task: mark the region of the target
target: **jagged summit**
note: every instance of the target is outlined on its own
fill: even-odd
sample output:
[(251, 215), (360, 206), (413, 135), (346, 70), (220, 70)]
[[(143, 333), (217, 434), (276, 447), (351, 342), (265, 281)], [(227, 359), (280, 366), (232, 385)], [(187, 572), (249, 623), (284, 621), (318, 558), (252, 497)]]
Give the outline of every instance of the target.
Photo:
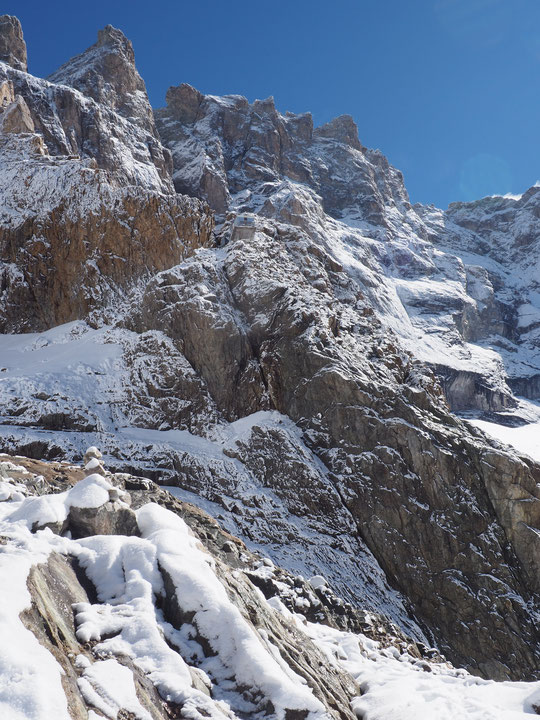
[(328, 138), (333, 139), (348, 145), (358, 150), (364, 150), (358, 136), (358, 128), (354, 120), (351, 115), (345, 114), (335, 118), (314, 130), (315, 135)]
[(135, 64), (135, 57), (132, 43), (124, 34), (121, 30), (109, 24), (102, 29), (98, 30), (98, 37), (96, 45), (99, 47), (110, 46), (116, 48), (120, 48), (121, 52), (130, 60), (132, 64)]
[[(135, 67), (132, 45), (120, 31), (109, 26), (100, 32), (96, 44), (64, 65), (47, 82), (22, 71), (21, 63), (0, 63), (0, 83), (11, 83), (15, 93), (24, 99), (35, 128), (50, 155), (91, 160), (98, 168), (109, 172), (108, 180), (123, 186), (129, 185), (150, 188), (168, 193), (172, 191), (170, 154), (161, 144), (154, 122), (144, 83)], [(9, 18), (3, 25), (5, 44), (13, 46), (14, 28), (20, 28), (20, 23)]]
[(155, 133), (152, 110), (147, 95), (145, 85), (135, 66), (135, 57), (132, 44), (118, 28), (109, 25), (99, 31), (97, 42), (84, 52), (71, 59), (48, 77), (50, 82), (72, 86), (97, 102), (110, 108), (124, 117), (137, 122), (149, 132)]
[(18, 18), (8, 15), (2, 15), (0, 18), (0, 61), (5, 62), (14, 68), (26, 72), (27, 70), (27, 53), (26, 44), (24, 40), (22, 28)]
[(383, 165), (377, 153), (364, 149), (358, 137), (358, 129), (351, 116), (343, 115), (315, 129), (311, 114), (279, 113), (272, 97), (250, 103), (242, 96), (228, 95), (221, 98), (210, 95), (206, 96), (187, 84), (169, 88), (166, 97), (167, 107), (155, 111), (158, 128), (163, 141), (173, 154), (174, 166), (173, 178), (177, 191), (204, 198), (220, 215), (235, 207), (234, 195), (248, 191), (252, 194), (251, 209), (271, 216), (272, 194), (288, 183), (300, 184), (322, 201), (323, 211), (338, 217), (351, 206), (357, 206), (366, 217), (376, 222), (383, 222), (384, 206), (389, 202), (409, 202), (401, 178), (401, 185), (388, 183), (388, 175), (402, 176), (387, 165), (382, 174), (378, 167)]

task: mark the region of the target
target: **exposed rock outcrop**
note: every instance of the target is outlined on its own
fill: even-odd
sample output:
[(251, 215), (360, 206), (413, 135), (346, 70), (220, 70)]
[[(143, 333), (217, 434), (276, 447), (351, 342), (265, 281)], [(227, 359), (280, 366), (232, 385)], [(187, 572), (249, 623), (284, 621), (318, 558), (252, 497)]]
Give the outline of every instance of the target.
[[(13, 88), (7, 90), (1, 89), (4, 101), (11, 95), (12, 99), (9, 103), (3, 106), (0, 118), (0, 132), (5, 133), (33, 133), (35, 129), (34, 123), (29, 109), (23, 98), (19, 95), (13, 97)], [(12, 83), (3, 83), (8, 86)]]
[(16, 69), (25, 72), (27, 71), (27, 51), (20, 22), (16, 17), (8, 15), (2, 15), (0, 18), (0, 62), (4, 62)]
[[(112, 523), (92, 525), (97, 509), (78, 502), (78, 519), (86, 518), (85, 542), (51, 540), (52, 550), (44, 562), (32, 565), (26, 583), (30, 602), (20, 617), (23, 625), (62, 668), (61, 685), (70, 719), (86, 719), (91, 708), (109, 715), (112, 706), (118, 717), (170, 718), (196, 712), (198, 717), (235, 718), (244, 716), (354, 719), (350, 701), (360, 691), (352, 678), (333, 663), (295, 624), (269, 606), (249, 578), (250, 568), (256, 578), (261, 561), (250, 553), (241, 542), (223, 532), (216, 522), (195, 507), (181, 503), (156, 487), (145, 490), (136, 477), (108, 475), (115, 484), (135, 487), (136, 513), (131, 513), (138, 536), (135, 543), (127, 540), (122, 562), (125, 574), (113, 609), (107, 602), (111, 579), (117, 572), (116, 561), (106, 570), (92, 562), (106, 548), (121, 544), (122, 507), (111, 508)], [(172, 552), (162, 553), (155, 569), (161, 579), (154, 578), (157, 597), (152, 598), (148, 618), (143, 608), (149, 599), (144, 593), (144, 566), (136, 563), (138, 552), (149, 555), (154, 535), (145, 533), (144, 517), (160, 508), (157, 503), (170, 509), (156, 513), (165, 525), (154, 527), (159, 553), (159, 532), (171, 534), (175, 526), (186, 528), (180, 514), (192, 528), (191, 536), (176, 533), (177, 550), (186, 545), (182, 563), (175, 562)], [(34, 475), (25, 466), (49, 476), (50, 467), (17, 458), (23, 465), (7, 464), (7, 482), (25, 491)], [(197, 559), (207, 567), (197, 576), (197, 596), (204, 613), (189, 612), (189, 563)], [(229, 613), (223, 627), (207, 627), (202, 616), (220, 606)], [(39, 686), (26, 695), (48, 704), (60, 688)], [(15, 552), (16, 537), (10, 537), (9, 521), (1, 519), (4, 555)], [(329, 597), (322, 602), (310, 593), (311, 600), (320, 608), (319, 617), (332, 624)], [(260, 675), (249, 681), (241, 679), (250, 675), (244, 660), (253, 662), (263, 673), (272, 671), (268, 679)], [(100, 637), (93, 620), (109, 616), (115, 627), (107, 624), (106, 638)], [(122, 688), (108, 684), (99, 671), (102, 667), (122, 681)], [(377, 631), (385, 644), (407, 640)], [(39, 490), (53, 504), (56, 497), (46, 494), (52, 489), (45, 481)], [(177, 677), (171, 672), (174, 665), (188, 672), (187, 678)], [(63, 468), (70, 488), (74, 468)], [(294, 588), (293, 580), (280, 570), (281, 576)], [(188, 680), (182, 693), (172, 690)], [(21, 518), (30, 498), (20, 505)], [(133, 699), (125, 690), (133, 682)], [(91, 492), (86, 496), (91, 504), (96, 504)], [(304, 582), (296, 595), (309, 587)], [(299, 706), (299, 698), (303, 696), (306, 706)], [(33, 540), (27, 537), (27, 552)], [(231, 664), (239, 653), (238, 665)], [(9, 693), (6, 707), (12, 707)], [(164, 632), (170, 645), (160, 637)], [(137, 704), (137, 714), (129, 714)], [(133, 584), (135, 574), (142, 577)], [(120, 627), (127, 622), (128, 632)]]
[(109, 108), (124, 117), (139, 124), (152, 135), (156, 136), (153, 114), (147, 95), (145, 85), (135, 66), (135, 57), (132, 45), (122, 32), (108, 24), (104, 29), (98, 31), (97, 43), (81, 54), (71, 59), (47, 78), (51, 83), (74, 87), (86, 96), (92, 98), (101, 106)]
[(152, 273), (175, 265), (197, 248), (211, 243), (213, 219), (204, 204), (196, 200), (172, 195), (165, 196), (141, 189), (115, 189), (107, 175), (87, 162), (54, 158), (39, 153), (39, 148), (15, 152), (10, 141), (0, 138), (0, 148), (9, 160), (0, 181), (0, 193), (5, 199), (0, 227), (0, 246), (2, 294), (0, 306), (0, 329), (4, 332), (41, 330), (86, 316), (98, 309), (108, 308), (113, 312), (127, 290), (138, 280)]
[[(489, 199), (479, 205), (454, 205), (444, 214), (434, 208), (411, 207), (401, 173), (390, 166), (382, 153), (364, 148), (358, 138), (358, 129), (350, 116), (342, 116), (316, 129), (309, 114), (278, 113), (271, 98), (251, 104), (241, 96), (204, 96), (186, 84), (168, 89), (166, 107), (155, 112), (162, 139), (173, 153), (175, 186), (181, 191), (206, 199), (218, 213), (251, 211), (303, 229), (360, 285), (383, 324), (397, 332), (406, 348), (444, 377), (477, 378), (477, 382), (444, 383), (452, 409), (495, 412), (516, 406), (508, 383), (539, 372), (538, 343), (534, 326), (539, 312), (531, 257), (538, 258), (535, 225), (537, 194), (533, 188), (519, 200)], [(486, 243), (482, 237), (493, 232), (493, 241)], [(505, 251), (508, 236), (513, 238), (510, 251)], [(511, 271), (516, 265), (523, 268), (521, 273)]]
[(118, 30), (109, 27), (101, 32), (98, 43), (80, 56), (64, 66), (52, 76), (54, 82), (39, 79), (25, 72), (26, 68), (15, 70), (8, 64), (0, 64), (0, 83), (11, 82), (16, 95), (21, 96), (28, 107), (36, 130), (41, 136), (51, 155), (76, 156), (95, 161), (98, 167), (111, 172), (120, 186), (135, 185), (151, 190), (168, 193), (172, 191), (170, 154), (162, 146), (156, 131), (144, 84), (135, 68), (131, 45)]

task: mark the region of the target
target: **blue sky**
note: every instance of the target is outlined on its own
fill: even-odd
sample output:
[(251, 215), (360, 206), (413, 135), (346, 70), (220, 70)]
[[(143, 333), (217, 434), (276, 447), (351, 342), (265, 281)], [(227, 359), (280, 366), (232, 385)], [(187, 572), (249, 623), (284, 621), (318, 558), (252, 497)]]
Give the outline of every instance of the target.
[(521, 192), (540, 179), (540, 0), (297, 0), (266, 2), (262, 0), (178, 0), (174, 1), (96, 0), (87, 3), (68, 1), (4, 0), (2, 11), (20, 17), (28, 46), (30, 71), (42, 77), (95, 42), (97, 30), (109, 23), (121, 28), (134, 44), (137, 65), (146, 82), (152, 104), (160, 107), (168, 86), (188, 82), (204, 92), (215, 94), (240, 93), (252, 100), (273, 95), (279, 111), (312, 112), (317, 125), (345, 112), (351, 114), (358, 124), (360, 140), (367, 146), (380, 148), (403, 173), (412, 200), (446, 207), (450, 201), (475, 199), (487, 194)]

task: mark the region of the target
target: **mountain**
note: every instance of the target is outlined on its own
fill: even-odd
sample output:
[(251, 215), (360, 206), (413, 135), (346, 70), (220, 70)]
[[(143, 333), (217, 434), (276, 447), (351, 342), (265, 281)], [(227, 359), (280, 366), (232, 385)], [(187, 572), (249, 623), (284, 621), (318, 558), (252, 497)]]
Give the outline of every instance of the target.
[[(540, 297), (538, 287), (537, 187), (517, 198), (491, 198), (442, 210), (410, 204), (402, 176), (380, 152), (363, 147), (353, 118), (344, 115), (316, 129), (310, 115), (279, 114), (272, 99), (251, 103), (239, 96), (207, 97), (185, 84), (168, 90), (166, 107), (152, 113), (129, 40), (110, 26), (99, 32), (97, 43), (43, 81), (26, 73), (26, 50), (17, 19), (0, 17), (0, 198), (0, 392), (1, 450), (37, 460), (80, 462), (87, 447), (98, 444), (113, 475), (92, 482), (108, 492), (127, 482), (119, 472), (156, 481), (218, 520), (221, 527), (294, 576), (322, 576), (346, 619), (338, 629), (358, 634), (357, 612), (371, 613), (392, 636), (418, 648), (435, 645), (455, 665), (483, 678), (531, 681), (540, 677), (538, 598), (540, 579), (540, 465), (483, 433), (476, 424), (521, 425), (538, 421)], [(233, 713), (304, 720), (312, 706), (266, 706), (258, 695)], [(25, 500), (10, 490), (5, 501), (19, 503), (31, 544), (39, 534)], [(127, 530), (108, 526), (106, 534), (147, 539), (138, 514)], [(348, 717), (355, 688), (342, 686), (336, 712)], [(251, 595), (242, 610), (260, 630), (262, 611)], [(276, 644), (294, 666), (300, 648), (283, 637)], [(189, 633), (190, 618), (176, 613), (173, 633)], [(216, 670), (214, 701), (226, 692), (225, 676)], [(356, 705), (358, 717), (384, 717), (366, 703)], [(333, 640), (336, 656), (350, 658), (341, 637)], [(116, 597), (106, 589), (99, 600), (106, 609)], [(56, 538), (73, 529), (62, 523), (52, 529)], [(220, 582), (234, 574), (234, 566), (220, 569)], [(6, 514), (6, 532), (12, 532), (13, 514)], [(165, 504), (168, 494), (148, 485)], [(266, 584), (248, 574), (242, 583)], [(47, 536), (48, 547), (68, 547)], [(280, 596), (280, 579), (268, 597)], [(246, 681), (238, 674), (233, 693)], [(308, 606), (301, 599), (289, 612)]]

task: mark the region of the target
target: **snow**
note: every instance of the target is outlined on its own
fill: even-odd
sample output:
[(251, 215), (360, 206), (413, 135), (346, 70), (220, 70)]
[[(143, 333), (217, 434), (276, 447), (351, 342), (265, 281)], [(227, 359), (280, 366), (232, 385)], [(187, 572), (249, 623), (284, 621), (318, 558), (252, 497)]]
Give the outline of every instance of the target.
[[(43, 561), (51, 550), (75, 556), (97, 588), (99, 603), (79, 603), (74, 606), (77, 637), (81, 643), (96, 641), (95, 652), (108, 658), (92, 664), (80, 655), (75, 663), (81, 672), (78, 685), (87, 703), (114, 720), (120, 708), (133, 713), (138, 720), (148, 720), (149, 716), (137, 699), (131, 671), (114, 658), (127, 656), (154, 683), (163, 697), (191, 707), (206, 717), (222, 718), (229, 705), (214, 701), (193, 687), (190, 669), (173, 645), (190, 645), (199, 661), (198, 671), (234, 706), (246, 706), (240, 695), (245, 685), (259, 691), (274, 706), (276, 720), (284, 720), (287, 709), (306, 710), (312, 719), (325, 717), (324, 708), (304, 682), (276, 654), (276, 649), (252, 629), (232, 602), (214, 571), (214, 560), (203, 550), (182, 519), (158, 505), (148, 504), (136, 512), (142, 537), (94, 536), (75, 541), (44, 530), (32, 535), (28, 528), (35, 523), (42, 524), (50, 520), (50, 507), (66, 507), (70, 503), (93, 508), (110, 485), (98, 475), (90, 475), (65, 493), (5, 504), (19, 507), (16, 513), (3, 512), (0, 532), (16, 542), (0, 553), (0, 579), (3, 583), (5, 600), (0, 611), (0, 629), (5, 642), (0, 653), (0, 676), (5, 687), (0, 693), (4, 718), (39, 720), (52, 717), (68, 720), (66, 704), (60, 681), (60, 668), (54, 659), (22, 625), (18, 616), (30, 602), (25, 580), (31, 565)], [(170, 576), (183, 613), (192, 614), (191, 626), (195, 637), (202, 637), (213, 652), (206, 658), (199, 644), (168, 624), (155, 606), (155, 598), (164, 593), (162, 571)]]
[(109, 501), (109, 491), (113, 486), (99, 474), (91, 474), (78, 483), (67, 493), (66, 504), (69, 508), (72, 506), (82, 508), (97, 508)]
[(50, 550), (46, 537), (42, 533), (32, 536), (26, 528), (18, 527), (12, 523), (0, 522), (0, 533), (9, 540), (9, 546), (0, 546), (0, 586), (2, 590), (2, 601), (0, 605), (0, 635), (2, 639), (0, 650), (0, 717), (12, 720), (71, 720), (62, 686), (62, 669), (56, 660), (39, 642), (36, 636), (25, 628), (20, 618), (21, 613), (30, 606), (30, 595), (26, 586), (27, 577), (32, 565), (46, 561)]
[(22, 524), (31, 529), (53, 523), (62, 524), (67, 518), (70, 507), (82, 507), (97, 508), (109, 501), (109, 491), (114, 487), (99, 474), (92, 474), (82, 480), (69, 490), (62, 493), (37, 497), (18, 498), (15, 492), (9, 493), (12, 501), (0, 507), (0, 519), (8, 522)]
[(290, 613), (277, 597), (269, 599), (269, 605), (295, 623), (297, 627), (319, 646), (332, 664), (345, 670), (356, 680), (362, 692), (362, 696), (352, 699), (352, 709), (363, 720), (455, 720), (522, 720), (534, 713), (532, 706), (540, 700), (540, 682), (496, 682), (472, 676), (463, 669), (456, 669), (448, 663), (437, 663), (419, 659), (395, 647), (383, 648), (381, 644), (361, 634), (356, 635), (306, 621), (301, 615)]
[(102, 712), (109, 720), (117, 720), (118, 712), (122, 709), (133, 714), (133, 720), (152, 720), (151, 714), (142, 707), (137, 697), (132, 674), (130, 670), (113, 658), (87, 665), (78, 681), (79, 688), (86, 702)]
[(518, 327), (523, 328), (528, 328), (532, 325), (540, 324), (540, 308), (529, 303), (525, 303), (518, 308)]
[(540, 463), (540, 421), (532, 422), (520, 427), (511, 427), (483, 420), (475, 419), (468, 419), (469, 422), (484, 431), (488, 435), (505, 444), (513, 447), (518, 453), (527, 455)]
[[(12, 212), (16, 210), (18, 198), (21, 209), (31, 206), (39, 213), (48, 197), (61, 193), (65, 181), (64, 197), (84, 198), (89, 184), (75, 180), (82, 170), (95, 175), (95, 155), (105, 166), (116, 168), (114, 173), (98, 171), (100, 184), (104, 186), (125, 185), (144, 187), (157, 192), (170, 191), (168, 178), (162, 177), (152, 155), (158, 148), (155, 138), (138, 122), (125, 117), (71, 87), (50, 82), (16, 70), (5, 63), (0, 63), (0, 80), (12, 80), (16, 92), (23, 94), (31, 111), (46, 128), (51, 157), (36, 158), (36, 153), (26, 153), (33, 157), (19, 157), (17, 168), (22, 177), (12, 176), (13, 198), (9, 195), (10, 179), (0, 172), (0, 193)], [(70, 154), (78, 151), (75, 133), (70, 126), (69, 114), (65, 110), (69, 106), (83, 124), (92, 124), (94, 141), (80, 142), (83, 159)], [(30, 147), (38, 136), (27, 134), (16, 140), (18, 149), (23, 143)], [(11, 163), (16, 153), (3, 150), (2, 155)], [(14, 136), (10, 135), (10, 147), (15, 146)], [(24, 180), (30, 184), (24, 196)], [(107, 155), (104, 163), (101, 154), (105, 151)]]
[(319, 575), (316, 575), (308, 579), (309, 584), (315, 589), (321, 588), (326, 586), (327, 584), (326, 580), (323, 576)]
[[(293, 514), (288, 504), (274, 491), (265, 487), (239, 459), (232, 457), (238, 442), (248, 443), (254, 428), (284, 433), (327, 488), (327, 493), (335, 493), (325, 465), (305, 444), (301, 431), (289, 418), (275, 411), (260, 411), (230, 423), (207, 422), (204, 437), (180, 429), (160, 430), (148, 426), (156, 420), (151, 406), (137, 414), (136, 422), (144, 427), (134, 427), (133, 385), (143, 377), (146, 359), (142, 355), (140, 372), (131, 372), (126, 358), (133, 357), (137, 336), (129, 331), (105, 326), (94, 330), (83, 322), (72, 322), (41, 333), (0, 336), (4, 372), (0, 372), (0, 419), (3, 423), (2, 435), (17, 438), (18, 444), (53, 441), (70, 455), (83, 456), (97, 442), (105, 455), (104, 466), (113, 467), (122, 461), (150, 471), (163, 466), (163, 458), (173, 458), (177, 452), (184, 462), (221, 477), (230, 491), (220, 495), (218, 505), (216, 488), (210, 484), (197, 495), (175, 489), (179, 496), (202, 506), (219, 519), (229, 531), (247, 540), (249, 547), (270, 555), (279, 564), (307, 577), (322, 573), (331, 585), (349, 600), (361, 594), (373, 609), (384, 613), (420, 640), (423, 636), (421, 630), (408, 616), (401, 597), (387, 585), (384, 574), (371, 554), (354, 539), (354, 520), (347, 516), (339, 523), (350, 536), (338, 549), (331, 542), (335, 529), (323, 521)], [(80, 427), (96, 427), (95, 431), (81, 432), (39, 429), (40, 419), (47, 413), (63, 413), (79, 418)], [(50, 508), (50, 522), (63, 521), (65, 509), (57, 506), (55, 515)], [(15, 417), (6, 414), (20, 404), (21, 412)], [(239, 506), (244, 507), (242, 516), (236, 511)], [(291, 538), (287, 544), (281, 542), (282, 537)], [(214, 255), (205, 250), (205, 257)]]
[(304, 709), (317, 714), (324, 714), (324, 708), (308, 688), (299, 682), (299, 678), (284, 670), (261, 644), (260, 640), (228, 598), (224, 587), (213, 572), (211, 558), (200, 550), (184, 522), (173, 514), (156, 505), (147, 505), (138, 511), (137, 518), (143, 536), (156, 546), (158, 563), (169, 573), (176, 588), (176, 594), (183, 610), (194, 614), (193, 622), (217, 655), (209, 659), (203, 669), (224, 681), (233, 670), (238, 683), (257, 688), (272, 702), (278, 718), (284, 719), (286, 709)]

